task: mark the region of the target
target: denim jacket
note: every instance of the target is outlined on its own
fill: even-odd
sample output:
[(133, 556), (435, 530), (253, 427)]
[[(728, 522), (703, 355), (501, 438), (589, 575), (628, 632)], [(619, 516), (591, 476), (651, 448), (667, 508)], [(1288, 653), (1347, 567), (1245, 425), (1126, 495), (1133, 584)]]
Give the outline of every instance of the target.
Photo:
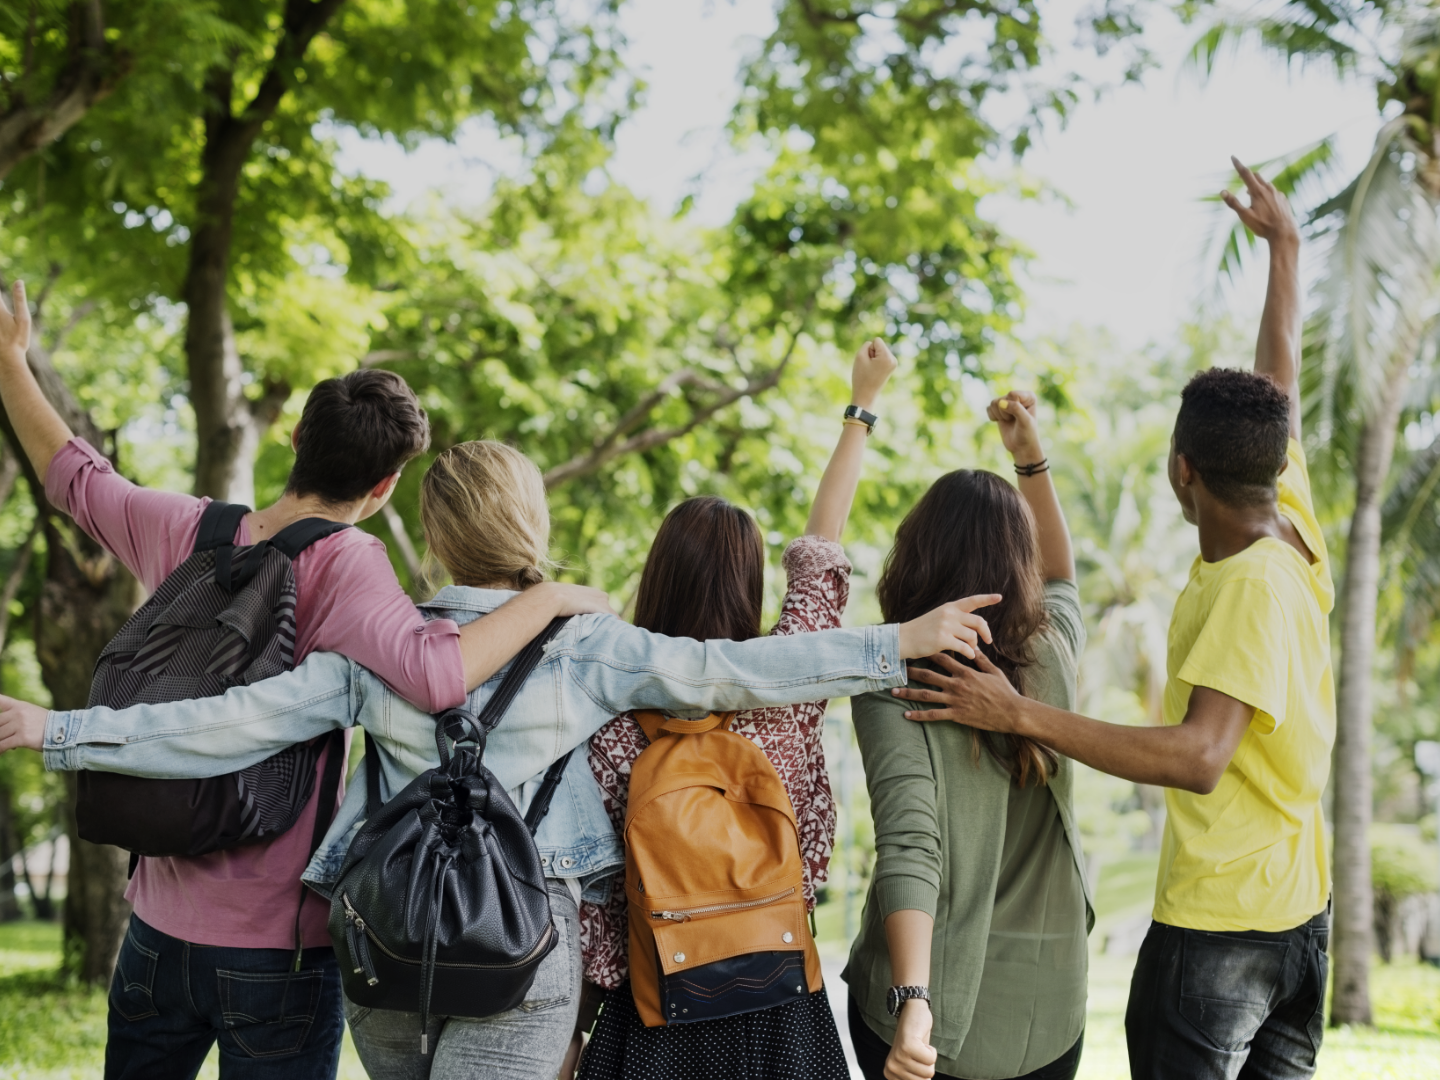
[[(584, 742), (613, 716), (638, 708), (655, 708), (686, 717), (856, 695), (905, 683), (896, 624), (832, 630), (796, 636), (703, 642), (652, 634), (607, 614), (574, 617), (553, 640), (488, 741), (484, 761), (523, 812), (550, 763)], [(434, 717), (407, 703), (374, 674), (338, 654), (317, 652), (283, 675), (212, 698), (114, 709), (102, 707), (49, 713), (43, 750), (46, 769), (106, 771), (163, 778), (220, 775), (257, 763), (291, 744), (358, 723), (369, 733), (379, 753), (382, 798), (390, 799), (419, 774), (437, 764)], [(573, 756), (536, 840), (549, 874), (594, 882), (624, 861), (583, 752)], [(366, 811), (365, 783), (350, 784), (339, 813), (301, 878), (328, 898)], [(424, 606), (428, 615), (468, 622), (493, 610), (515, 594), (505, 591), (449, 586)], [(468, 695), (467, 706), (478, 713), (499, 684), (505, 668)]]

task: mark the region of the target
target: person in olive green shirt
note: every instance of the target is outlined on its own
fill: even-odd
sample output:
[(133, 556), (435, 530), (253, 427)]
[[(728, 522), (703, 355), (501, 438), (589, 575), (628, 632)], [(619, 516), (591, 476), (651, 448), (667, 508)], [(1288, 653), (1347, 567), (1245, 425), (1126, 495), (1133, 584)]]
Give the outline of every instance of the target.
[[(954, 724), (919, 724), (905, 719), (905, 702), (871, 693), (853, 701), (853, 715), (870, 791), (877, 857), (860, 931), (844, 976), (850, 987), (850, 1028), (859, 1063), (868, 1080), (961, 1077), (971, 1080), (1022, 1077), (1068, 1080), (1078, 1067), (1085, 1016), (1088, 930), (1093, 923), (1072, 807), (1071, 762), (1028, 739), (991, 735)], [(1012, 392), (988, 409), (1015, 461), (1019, 489), (990, 472), (959, 470), (939, 479), (903, 521), (877, 590), (886, 618), (949, 598), (994, 591), (1004, 598), (984, 611), (992, 640), (981, 648), (1027, 696), (1063, 708), (1074, 708), (1077, 664), (1086, 640), (1068, 531), (1048, 472), (1034, 415), (1035, 395)]]
[(1087, 764), (1131, 781), (1165, 786), (1167, 810), (1152, 925), (1139, 952), (1125, 1021), (1131, 1075), (1146, 1080), (1302, 1080), (1313, 1075), (1321, 1042), (1328, 962), (1330, 874), (1321, 801), (1329, 771), (1337, 721), (1327, 622), (1335, 600), (1329, 558), (1316, 516), (1301, 442), (1299, 232), (1283, 193), (1236, 161), (1250, 199), (1248, 207), (1228, 191), (1222, 199), (1269, 248), (1269, 279), (1253, 372), (1216, 368), (1198, 373), (1183, 391), (1168, 463), (1171, 484), (1187, 521), (1197, 525), (1200, 551), (1171, 620), (1162, 726), (1132, 728), (1103, 723), (1021, 696), (981, 657), (975, 672), (940, 657), (942, 672), (915, 670), (911, 676), (939, 689), (901, 688), (899, 696), (941, 705), (914, 718), (947, 719), (1036, 739)]

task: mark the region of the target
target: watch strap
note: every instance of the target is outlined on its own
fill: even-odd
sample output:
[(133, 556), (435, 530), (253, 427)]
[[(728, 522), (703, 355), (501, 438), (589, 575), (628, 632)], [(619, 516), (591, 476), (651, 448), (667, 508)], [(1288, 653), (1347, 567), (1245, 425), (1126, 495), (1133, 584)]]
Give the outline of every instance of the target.
[(865, 425), (869, 431), (873, 431), (874, 427), (878, 422), (879, 417), (857, 405), (851, 404), (844, 411), (844, 420), (857, 420)]
[(916, 999), (930, 1001), (930, 994), (927, 986), (892, 986), (889, 991), (887, 997), (887, 1008), (892, 1016), (898, 1016), (905, 1002)]

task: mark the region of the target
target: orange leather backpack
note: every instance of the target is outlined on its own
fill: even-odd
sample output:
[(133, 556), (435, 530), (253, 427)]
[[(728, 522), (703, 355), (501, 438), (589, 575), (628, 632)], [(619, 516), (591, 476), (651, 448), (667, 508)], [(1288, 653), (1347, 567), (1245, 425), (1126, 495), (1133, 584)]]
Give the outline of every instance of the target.
[(807, 921), (798, 827), (789, 796), (770, 761), (755, 743), (728, 729), (734, 714), (714, 714), (693, 722), (642, 711), (635, 716), (651, 743), (632, 764), (625, 832), (630, 964), (633, 997), (644, 1024), (651, 1027), (716, 1019), (792, 1002), (822, 987), (820, 960)]

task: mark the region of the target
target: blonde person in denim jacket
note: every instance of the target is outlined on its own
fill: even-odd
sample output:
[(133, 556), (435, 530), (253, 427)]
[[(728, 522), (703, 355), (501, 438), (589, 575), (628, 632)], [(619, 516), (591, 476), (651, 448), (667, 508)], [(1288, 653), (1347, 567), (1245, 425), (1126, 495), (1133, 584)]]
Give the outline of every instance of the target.
[[(656, 708), (683, 714), (787, 705), (797, 701), (877, 690), (903, 681), (905, 659), (954, 648), (968, 654), (987, 628), (963, 601), (906, 624), (832, 630), (796, 638), (704, 642), (653, 635), (610, 616), (577, 616), (557, 636), (489, 740), (485, 761), (523, 813), (544, 771), (615, 715), (633, 708)], [(101, 708), (54, 712), (0, 697), (0, 752), (22, 746), (43, 751), (47, 769), (87, 769), (159, 777), (219, 775), (247, 767), (298, 741), (358, 723), (370, 733), (380, 760), (383, 798), (390, 798), (437, 761), (433, 716), (409, 705), (372, 673), (335, 653), (315, 653), (290, 673), (213, 698), (116, 710)], [(618, 846), (583, 754), (575, 755), (537, 838), (550, 878), (550, 900), (561, 944), (543, 963), (527, 1001), (515, 1010), (482, 1020), (434, 1017), (427, 1057), (418, 1053), (415, 1014), (346, 1008), (357, 1047), (371, 1077), (445, 1079), (485, 1075), (554, 1080), (575, 1023), (580, 979), (576, 905), (588, 882), (619, 864)], [(539, 472), (525, 456), (496, 442), (463, 443), (442, 453), (427, 474), (422, 492), (422, 514), (430, 547), (456, 581), (424, 607), (431, 616), (466, 623), (483, 617), (545, 574), (550, 522)], [(302, 879), (327, 899), (365, 810), (365, 785), (354, 785)], [(467, 705), (478, 713), (498, 685), (503, 670), (470, 694)], [(127, 973), (126, 992), (144, 996), (146, 972)]]

